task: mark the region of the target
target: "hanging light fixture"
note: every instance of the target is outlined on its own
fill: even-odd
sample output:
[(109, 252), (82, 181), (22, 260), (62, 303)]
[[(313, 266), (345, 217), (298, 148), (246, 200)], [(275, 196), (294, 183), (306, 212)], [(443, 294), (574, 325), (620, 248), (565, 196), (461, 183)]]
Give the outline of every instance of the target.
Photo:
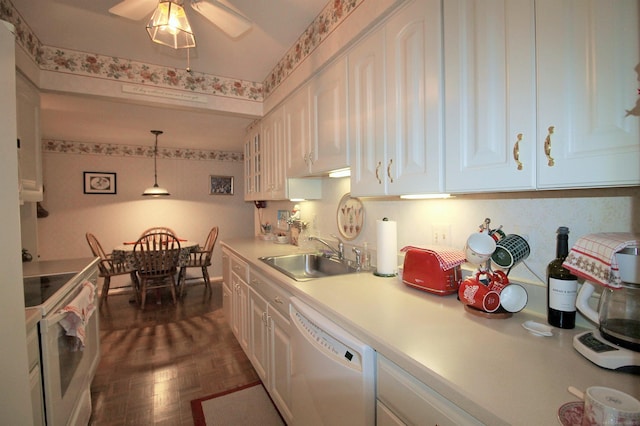
[(150, 132), (155, 135), (154, 160), (154, 185), (146, 189), (145, 190), (142, 195), (145, 196), (151, 196), (155, 197), (162, 196), (169, 196), (170, 194), (166, 189), (158, 186), (157, 179), (157, 153), (158, 139), (158, 135), (163, 134), (163, 131), (159, 130), (151, 130)]
[(179, 0), (161, 0), (151, 18), (146, 28), (149, 35), (154, 42), (171, 47), (175, 49), (196, 47), (195, 37), (192, 31), (181, 1)]

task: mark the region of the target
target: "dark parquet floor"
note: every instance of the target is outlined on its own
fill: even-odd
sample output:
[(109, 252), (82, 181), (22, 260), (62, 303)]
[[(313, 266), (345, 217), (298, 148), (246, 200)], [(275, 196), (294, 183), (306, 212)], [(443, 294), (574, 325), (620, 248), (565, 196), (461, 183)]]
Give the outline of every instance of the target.
[(149, 293), (146, 309), (142, 312), (136, 303), (131, 303), (132, 293), (110, 295), (100, 310), (101, 360), (91, 387), (93, 409), (90, 425), (99, 426), (126, 425), (193, 425), (190, 401), (256, 381), (258, 376), (232, 333), (223, 313), (221, 282), (212, 282), (210, 293), (203, 285), (189, 286), (183, 298), (174, 306), (168, 292), (162, 295), (162, 304), (156, 304), (155, 293)]

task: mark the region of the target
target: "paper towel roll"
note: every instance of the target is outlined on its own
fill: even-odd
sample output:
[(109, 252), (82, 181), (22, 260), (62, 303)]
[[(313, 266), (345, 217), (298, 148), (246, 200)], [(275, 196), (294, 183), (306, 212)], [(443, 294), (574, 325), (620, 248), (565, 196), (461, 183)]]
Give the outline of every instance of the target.
[(387, 276), (395, 276), (397, 269), (397, 222), (384, 219), (376, 221), (377, 231), (377, 254), (376, 275)]

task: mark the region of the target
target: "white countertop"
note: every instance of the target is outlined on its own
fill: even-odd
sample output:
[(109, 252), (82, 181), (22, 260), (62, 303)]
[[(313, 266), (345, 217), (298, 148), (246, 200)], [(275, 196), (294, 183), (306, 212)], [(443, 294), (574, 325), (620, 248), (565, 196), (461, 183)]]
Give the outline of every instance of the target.
[(223, 240), (223, 245), (254, 265), (260, 272), (282, 284), (290, 292), (310, 304), (445, 397), (486, 424), (539, 425), (558, 425), (557, 411), (564, 403), (577, 400), (566, 389), (571, 386), (581, 389), (596, 385), (612, 387), (640, 398), (640, 378), (634, 375), (609, 371), (594, 365), (573, 349), (572, 337), (583, 329), (565, 330), (554, 328), (552, 337), (541, 337), (530, 334), (520, 325), (530, 319), (546, 324), (546, 318), (524, 311), (505, 319), (487, 319), (467, 313), (455, 295), (441, 297), (408, 287), (397, 278), (378, 277), (369, 272), (298, 282), (287, 277), (259, 260), (260, 256), (285, 254), (301, 251), (298, 247), (254, 239)]

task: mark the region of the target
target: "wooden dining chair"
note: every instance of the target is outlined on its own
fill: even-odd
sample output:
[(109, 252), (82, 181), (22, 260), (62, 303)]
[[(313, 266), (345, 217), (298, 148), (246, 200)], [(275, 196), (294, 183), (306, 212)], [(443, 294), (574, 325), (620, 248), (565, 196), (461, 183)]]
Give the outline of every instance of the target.
[(94, 256), (101, 258), (98, 265), (99, 271), (99, 276), (104, 278), (99, 304), (101, 305), (107, 298), (110, 287), (111, 277), (121, 275), (129, 275), (131, 279), (131, 285), (138, 301), (138, 289), (139, 283), (135, 267), (124, 262), (115, 262), (110, 253), (106, 254), (96, 237), (91, 233), (86, 233), (86, 239)]
[(177, 266), (181, 248), (180, 243), (176, 237), (172, 234), (164, 232), (150, 233), (144, 236), (140, 237), (134, 246), (133, 257), (140, 282), (139, 290), (141, 303), (141, 310), (145, 308), (146, 297), (148, 289), (156, 289), (157, 293), (158, 303), (161, 303), (160, 288), (169, 288), (171, 292), (173, 303), (176, 304), (176, 283), (175, 276), (177, 273)]
[(175, 237), (177, 237), (177, 234), (171, 228), (167, 227), (153, 227), (146, 229), (139, 237), (143, 237), (150, 234), (159, 233), (166, 233), (170, 234)]
[(180, 285), (180, 297), (182, 297), (186, 283), (186, 280), (199, 279), (199, 277), (188, 278), (186, 273), (188, 268), (200, 268), (206, 289), (210, 291), (210, 279), (208, 271), (208, 267), (211, 266), (212, 253), (217, 240), (219, 227), (215, 226), (210, 231), (203, 247), (199, 250), (191, 252), (187, 263), (181, 265), (179, 281)]

